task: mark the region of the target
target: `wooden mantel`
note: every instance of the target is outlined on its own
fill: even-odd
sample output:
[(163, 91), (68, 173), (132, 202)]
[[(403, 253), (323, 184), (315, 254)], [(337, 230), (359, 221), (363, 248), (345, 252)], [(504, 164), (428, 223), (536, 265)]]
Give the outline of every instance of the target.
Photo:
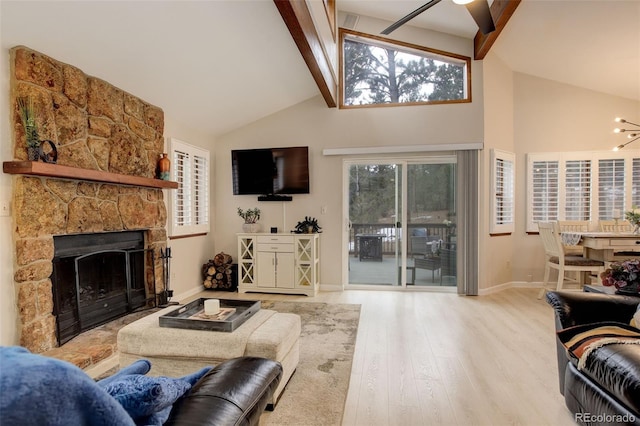
[(171, 181), (120, 174), (96, 170), (85, 169), (48, 163), (31, 161), (9, 161), (3, 163), (3, 172), (9, 174), (17, 174), (67, 179), (135, 186), (141, 187), (165, 189), (178, 189), (178, 183)]

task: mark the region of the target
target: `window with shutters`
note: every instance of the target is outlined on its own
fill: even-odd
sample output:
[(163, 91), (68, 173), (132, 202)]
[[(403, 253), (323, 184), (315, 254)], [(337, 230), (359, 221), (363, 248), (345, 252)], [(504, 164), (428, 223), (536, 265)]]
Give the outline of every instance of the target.
[(495, 235), (512, 233), (515, 228), (514, 218), (515, 200), (515, 154), (503, 151), (491, 149), (491, 160), (492, 164), (491, 169), (492, 174), (491, 181), (492, 185), (491, 192), (492, 201), (490, 229), (490, 234)]
[(178, 182), (178, 189), (170, 192), (170, 237), (201, 234), (209, 232), (209, 160), (210, 156), (209, 151), (202, 149), (172, 138), (170, 142), (171, 156), (171, 170), (172, 180)]
[(598, 219), (609, 219), (614, 218), (613, 211), (620, 212), (625, 211), (625, 163), (624, 159), (599, 159), (598, 186), (599, 200)]
[(544, 153), (527, 154), (527, 215), (526, 232), (537, 232), (537, 223), (543, 221), (568, 220), (584, 220), (593, 221), (614, 219), (614, 213), (627, 211), (640, 203), (640, 151), (624, 151)]
[(533, 219), (536, 223), (542, 221), (554, 221), (558, 219), (559, 195), (559, 161), (542, 161), (534, 161), (531, 167), (531, 181), (530, 185), (531, 207), (531, 212)]
[(591, 160), (570, 160), (565, 162), (565, 195), (564, 220), (574, 220), (587, 221), (591, 220), (590, 208), (591, 204)]

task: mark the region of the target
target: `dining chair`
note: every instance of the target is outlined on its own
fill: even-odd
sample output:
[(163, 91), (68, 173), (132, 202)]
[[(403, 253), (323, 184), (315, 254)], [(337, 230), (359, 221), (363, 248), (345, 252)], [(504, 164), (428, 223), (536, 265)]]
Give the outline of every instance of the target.
[[(578, 282), (581, 288), (583, 284), (582, 279), (575, 280), (565, 277), (566, 272), (587, 272), (591, 274), (598, 274), (604, 271), (604, 262), (587, 258), (582, 256), (566, 255), (564, 251), (560, 235), (561, 230), (558, 222), (538, 222), (539, 234), (542, 240), (545, 252), (545, 270), (543, 282), (543, 287), (540, 292), (538, 298), (542, 298), (546, 291), (551, 269), (557, 269), (558, 275), (556, 290), (562, 290), (565, 279)], [(580, 277), (584, 274), (577, 274)]]
[[(566, 220), (562, 221), (557, 221), (561, 232), (585, 232), (589, 231), (590, 222), (581, 220)], [(583, 252), (583, 247), (578, 245), (563, 245), (565, 255), (572, 255), (581, 256)]]
[(561, 232), (573, 231), (574, 232), (585, 232), (589, 231), (590, 222), (586, 220), (561, 220), (557, 222), (559, 226)]
[(629, 221), (625, 220), (599, 220), (599, 230), (603, 232), (633, 232), (633, 227)]

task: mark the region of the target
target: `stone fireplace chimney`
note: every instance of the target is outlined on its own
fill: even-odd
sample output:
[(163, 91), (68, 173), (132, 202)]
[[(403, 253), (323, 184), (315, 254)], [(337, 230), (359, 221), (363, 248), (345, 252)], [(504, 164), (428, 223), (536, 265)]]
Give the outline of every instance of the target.
[[(19, 162), (27, 159), (25, 136), (16, 101), (17, 97), (30, 97), (35, 104), (40, 139), (55, 141), (58, 152), (58, 165), (154, 179), (157, 159), (163, 151), (164, 141), (163, 135), (164, 117), (162, 110), (97, 78), (86, 75), (79, 69), (24, 47), (16, 47), (11, 50), (11, 88), (14, 158)], [(143, 231), (145, 248), (157, 251), (167, 244), (166, 224), (167, 216), (162, 189), (147, 186), (123, 185), (78, 179), (74, 176), (56, 177), (18, 175), (13, 178), (13, 208), (15, 253), (14, 280), (17, 296), (20, 328), (20, 344), (39, 354), (57, 346), (51, 278), (54, 253), (54, 236), (73, 234), (98, 233), (137, 230)], [(158, 294), (163, 288), (160, 260), (152, 263), (150, 254), (146, 260), (146, 292), (153, 292), (155, 271), (155, 290)]]

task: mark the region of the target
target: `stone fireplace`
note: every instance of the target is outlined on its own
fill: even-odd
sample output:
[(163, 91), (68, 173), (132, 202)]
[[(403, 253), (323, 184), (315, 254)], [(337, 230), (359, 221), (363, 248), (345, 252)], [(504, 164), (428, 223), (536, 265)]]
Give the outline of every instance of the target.
[[(72, 328), (60, 341), (67, 339), (84, 326), (69, 323), (69, 316), (79, 316), (79, 309), (61, 309), (65, 306), (93, 301), (96, 307), (107, 302), (113, 309), (125, 312), (133, 306), (148, 304), (163, 288), (159, 250), (167, 245), (166, 223), (167, 217), (162, 190), (154, 185), (120, 184), (112, 181), (86, 180), (72, 176), (39, 176), (16, 174), (12, 182), (15, 255), (14, 278), (18, 306), (21, 344), (36, 354), (58, 347), (59, 326)], [(27, 160), (24, 132), (18, 110), (16, 98), (26, 96), (34, 101), (41, 140), (49, 139), (56, 143), (58, 151), (58, 165), (142, 178), (154, 179), (157, 160), (164, 149), (164, 116), (162, 110), (97, 78), (85, 75), (80, 69), (21, 46), (11, 49), (11, 89), (14, 157), (17, 162)], [(76, 288), (77, 271), (58, 274), (61, 256), (58, 245), (68, 236), (75, 238), (126, 234), (134, 230), (139, 241), (137, 248), (123, 248), (118, 246), (101, 260), (82, 258), (95, 264), (79, 274), (92, 282), (83, 288)], [(86, 300), (55, 301), (52, 278), (66, 280), (73, 276), (73, 292), (85, 292)], [(125, 291), (131, 291), (123, 302), (122, 289), (116, 290), (115, 279), (124, 279)], [(107, 320), (103, 316), (81, 320), (86, 325)], [(108, 280), (101, 276), (100, 267), (111, 272)], [(70, 292), (69, 283), (54, 293)], [(130, 272), (135, 268), (134, 278), (122, 275)], [(130, 254), (116, 254), (119, 250)]]

